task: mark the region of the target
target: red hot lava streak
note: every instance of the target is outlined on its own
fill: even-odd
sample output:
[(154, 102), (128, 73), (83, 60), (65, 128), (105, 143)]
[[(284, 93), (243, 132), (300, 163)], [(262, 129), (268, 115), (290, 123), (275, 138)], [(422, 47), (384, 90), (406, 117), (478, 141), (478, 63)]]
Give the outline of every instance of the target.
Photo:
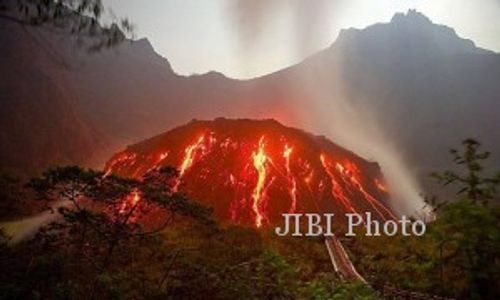
[[(113, 173), (124, 176), (140, 178), (149, 171), (160, 166), (175, 166), (180, 172), (174, 189), (184, 192), (190, 197), (213, 207), (218, 219), (259, 227), (281, 221), (281, 213), (298, 212), (332, 212), (338, 214), (371, 212), (373, 217), (381, 220), (394, 219), (395, 215), (388, 204), (388, 190), (383, 184), (383, 177), (377, 164), (366, 160), (322, 137), (314, 136), (298, 129), (286, 127), (273, 120), (239, 120), (217, 119), (213, 121), (195, 121), (134, 145), (115, 155), (106, 163), (105, 174)], [(140, 199), (140, 195), (134, 195), (132, 199)]]

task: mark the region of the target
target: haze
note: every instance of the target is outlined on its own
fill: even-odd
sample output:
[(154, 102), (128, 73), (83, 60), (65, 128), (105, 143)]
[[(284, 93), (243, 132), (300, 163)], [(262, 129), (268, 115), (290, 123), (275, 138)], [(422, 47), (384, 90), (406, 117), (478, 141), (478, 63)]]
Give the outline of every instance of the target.
[(472, 39), (478, 46), (500, 52), (500, 0), (469, 1), (465, 0), (410, 0), (406, 1), (394, 0), (377, 0), (373, 1), (353, 0), (324, 0), (312, 1), (288, 0), (258, 0), (254, 1), (236, 0), (216, 0), (208, 1), (186, 0), (151, 0), (146, 2), (137, 0), (104, 0), (105, 7), (111, 9), (117, 16), (130, 18), (137, 27), (136, 37), (147, 37), (159, 53), (168, 59), (177, 73), (187, 75), (215, 70), (234, 78), (251, 78), (273, 72), (296, 63), (313, 53), (330, 45), (336, 38), (340, 29), (349, 27), (362, 28), (377, 22), (387, 22), (395, 13), (414, 8), (431, 18), (433, 22), (453, 27), (460, 36)]

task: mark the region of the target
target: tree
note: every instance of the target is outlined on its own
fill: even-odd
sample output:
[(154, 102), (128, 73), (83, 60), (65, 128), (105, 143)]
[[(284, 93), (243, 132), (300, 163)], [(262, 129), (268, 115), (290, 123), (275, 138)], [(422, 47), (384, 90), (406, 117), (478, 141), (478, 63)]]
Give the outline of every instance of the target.
[(7, 0), (4, 4), (0, 4), (0, 19), (4, 19), (15, 22), (24, 26), (33, 26), (48, 28), (63, 34), (70, 34), (76, 37), (78, 43), (84, 46), (88, 51), (96, 51), (118, 45), (133, 33), (133, 27), (128, 19), (112, 20), (112, 24), (106, 25), (102, 24), (104, 11), (102, 3), (102, 0)]
[(425, 199), (432, 206), (436, 219), (427, 223), (427, 233), (422, 237), (384, 236), (375, 239), (361, 235), (355, 241), (355, 247), (351, 250), (355, 252), (354, 262), (361, 272), (368, 274), (367, 279), (380, 290), (386, 283), (394, 284), (399, 288), (461, 299), (500, 299), (499, 291), (496, 287), (500, 284), (500, 227), (500, 213), (498, 197), (495, 193), (498, 183), (498, 175), (488, 175), (483, 168), (489, 153), (481, 151), (479, 143), (471, 138), (463, 141), (464, 151), (450, 150), (458, 167), (453, 171), (432, 174), (440, 183), (447, 186), (454, 184), (457, 188), (457, 195), (451, 195), (443, 201), (436, 198)]
[(489, 158), (490, 154), (489, 152), (480, 152), (479, 149), (481, 145), (479, 142), (470, 138), (463, 141), (462, 143), (465, 148), (462, 154), (457, 149), (451, 149), (450, 151), (456, 164), (465, 168), (465, 172), (461, 174), (454, 171), (446, 171), (442, 173), (433, 173), (432, 176), (440, 183), (444, 185), (458, 184), (460, 188), (457, 194), (465, 194), (467, 198), (475, 202), (480, 201), (486, 202), (494, 198), (496, 194), (496, 189), (500, 182), (500, 171), (494, 176), (487, 176), (482, 173), (484, 169), (481, 162)]
[(27, 207), (28, 194), (24, 188), (22, 183), (20, 179), (10, 175), (10, 174), (0, 172), (0, 220), (5, 219), (11, 217), (17, 217), (32, 210)]
[[(41, 286), (34, 279), (32, 288), (48, 298), (63, 298), (69, 295), (79, 298), (95, 299), (99, 295), (111, 296), (125, 292), (141, 299), (147, 291), (143, 287), (147, 285), (155, 286), (162, 272), (160, 266), (164, 266), (161, 257), (159, 262), (149, 261), (144, 256), (149, 256), (149, 260), (161, 254), (165, 257), (165, 249), (159, 246), (165, 242), (162, 232), (171, 224), (175, 217), (194, 219), (208, 226), (214, 226), (210, 216), (210, 210), (173, 191), (173, 187), (177, 174), (175, 170), (168, 168), (154, 170), (140, 180), (134, 180), (112, 176), (104, 176), (104, 173), (73, 166), (51, 169), (38, 178), (32, 180), (30, 184), (38, 193), (38, 198), (44, 201), (58, 201), (64, 204), (59, 209), (62, 219), (43, 228), (31, 242), (33, 251), (42, 254), (36, 262), (44, 262), (47, 258), (52, 271), (41, 271), (45, 278)], [(61, 296), (54, 295), (54, 290), (45, 288), (48, 279), (51, 284), (58, 284)], [(136, 260), (140, 260), (145, 266), (137, 267)], [(143, 270), (157, 270), (150, 275)], [(43, 263), (39, 268), (46, 270)], [(78, 284), (78, 289), (74, 289), (74, 284)]]
[[(462, 199), (446, 206), (441, 212), (437, 220), (430, 229), (431, 236), (439, 242), (443, 253), (437, 261), (444, 267), (445, 271), (452, 278), (444, 278), (445, 283), (455, 286), (458, 295), (470, 299), (499, 299), (497, 287), (500, 282), (500, 265), (498, 259), (500, 255), (500, 231), (498, 225), (500, 221), (500, 213), (498, 208), (490, 209), (484, 206), (476, 204), (467, 199)], [(452, 269), (455, 275), (451, 274)]]
[(438, 262), (441, 266), (441, 274), (444, 268), (453, 269), (458, 278), (451, 283), (463, 282), (459, 296), (466, 297), (470, 299), (497, 299), (500, 295), (497, 288), (500, 283), (500, 263), (498, 259), (500, 255), (500, 212), (496, 198), (496, 189), (500, 182), (500, 175), (490, 176), (483, 175), (481, 162), (489, 158), (489, 152), (479, 152), (480, 143), (472, 139), (463, 140), (464, 150), (462, 154), (455, 150), (451, 150), (455, 163), (466, 168), (462, 175), (451, 170), (433, 175), (442, 185), (455, 184), (459, 186), (458, 194), (461, 198), (454, 201), (447, 201), (437, 209), (437, 219), (431, 227), (431, 235), (438, 244), (440, 252)]

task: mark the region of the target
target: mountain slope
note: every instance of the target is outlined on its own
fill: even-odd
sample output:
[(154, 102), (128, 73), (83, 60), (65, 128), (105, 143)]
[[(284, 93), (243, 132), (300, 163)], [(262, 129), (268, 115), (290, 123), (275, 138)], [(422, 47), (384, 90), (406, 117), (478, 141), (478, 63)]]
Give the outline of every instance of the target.
[(88, 123), (80, 110), (77, 95), (71, 88), (67, 76), (61, 73), (62, 66), (46, 52), (40, 51), (39, 39), (32, 37), (30, 32), (22, 29), (19, 25), (0, 20), (0, 69), (2, 70), (0, 78), (0, 144), (0, 168), (25, 174), (33, 174), (33, 170), (40, 170), (48, 167), (50, 163), (68, 164), (73, 163), (87, 163), (104, 140), (101, 134)]
[(388, 195), (383, 184), (384, 180), (377, 164), (369, 162), (322, 137), (314, 136), (298, 129), (287, 127), (273, 120), (225, 119), (220, 118), (213, 121), (194, 121), (128, 147), (110, 159), (106, 165), (106, 172), (134, 178), (139, 178), (161, 166), (175, 166), (179, 171), (179, 179), (174, 184), (174, 189), (184, 191), (191, 199), (197, 199), (213, 208), (218, 218), (222, 220), (254, 225), (258, 227), (283, 221), (282, 213), (328, 212), (337, 214), (337, 223), (345, 224), (344, 214), (371, 212), (374, 219), (383, 220), (396, 218), (387, 203)]
[[(459, 38), (451, 28), (434, 24), (426, 17), (416, 11), (410, 11), (406, 14), (396, 14), (390, 24), (378, 24), (362, 30), (351, 29), (343, 32), (332, 46), (297, 67), (305, 69), (312, 68), (325, 81), (336, 81), (338, 86), (342, 86), (342, 94), (321, 85), (315, 88), (328, 90), (330, 94), (346, 98), (358, 111), (364, 111), (381, 129), (384, 133), (404, 154), (414, 168), (418, 168), (421, 175), (448, 165), (447, 148), (456, 145), (467, 136), (475, 137), (484, 142), (489, 149), (499, 149), (500, 135), (498, 130), (500, 86), (500, 55), (474, 46), (472, 41)], [(494, 157), (496, 165), (500, 164), (500, 154)]]
[[(471, 41), (462, 39), (449, 27), (434, 24), (426, 17), (414, 11), (403, 14), (397, 14), (390, 23), (374, 25), (362, 30), (352, 29), (344, 30), (332, 45), (296, 65), (262, 77), (250, 80), (234, 80), (215, 72), (201, 75), (181, 76), (175, 74), (167, 60), (157, 54), (146, 39), (88, 57), (81, 53), (76, 53), (70, 39), (49, 37), (49, 43), (59, 50), (60, 57), (71, 67), (65, 68), (55, 67), (55, 63), (44, 58), (44, 65), (25, 63), (26, 59), (14, 56), (9, 57), (8, 70), (27, 68), (29, 74), (56, 69), (57, 76), (49, 76), (49, 82), (74, 96), (52, 97), (65, 99), (65, 103), (73, 108), (77, 122), (68, 122), (66, 130), (76, 126), (70, 135), (85, 142), (78, 147), (68, 148), (67, 143), (61, 143), (60, 134), (45, 137), (67, 161), (76, 161), (74, 155), (103, 163), (113, 153), (125, 145), (159, 133), (195, 118), (210, 119), (223, 116), (229, 118), (273, 118), (285, 124), (324, 134), (362, 155), (381, 162), (385, 174), (395, 169), (390, 159), (402, 155), (404, 171), (391, 177), (400, 178), (414, 173), (423, 183), (428, 173), (448, 165), (447, 149), (467, 136), (477, 137), (490, 149), (500, 149), (500, 133), (498, 129), (500, 84), (500, 55), (477, 47)], [(28, 74), (26, 79), (16, 79), (17, 86), (2, 87), (2, 94), (30, 90), (35, 81)], [(103, 155), (94, 155), (95, 147), (87, 147), (88, 137), (104, 136), (109, 146), (98, 146)], [(15, 140), (15, 134), (10, 132), (9, 126), (24, 122), (18, 119), (2, 124), (5, 140)], [(21, 143), (16, 141), (15, 151), (22, 157), (26, 157)], [(44, 155), (43, 165), (61, 161)], [(24, 140), (30, 140), (32, 136), (28, 131), (22, 133)], [(14, 164), (26, 168), (29, 162), (18, 161)], [(25, 115), (28, 123), (37, 114), (29, 113)], [(30, 51), (27, 56), (38, 56), (40, 51)], [(500, 157), (495, 155), (493, 164), (500, 165)], [(13, 31), (3, 30), (2, 35), (10, 36)], [(36, 97), (28, 97), (27, 102), (36, 102)], [(396, 182), (403, 190), (409, 187)], [(52, 86), (45, 90), (56, 91)], [(10, 47), (26, 47), (18, 44)], [(1, 114), (7, 114), (3, 106)]]

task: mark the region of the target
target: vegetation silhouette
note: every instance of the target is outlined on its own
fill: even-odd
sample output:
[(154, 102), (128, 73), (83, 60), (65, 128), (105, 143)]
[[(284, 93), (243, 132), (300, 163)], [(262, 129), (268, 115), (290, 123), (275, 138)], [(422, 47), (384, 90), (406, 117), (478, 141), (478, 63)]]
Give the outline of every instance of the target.
[(0, 5), (0, 19), (8, 20), (25, 26), (34, 27), (40, 27), (61, 34), (69, 34), (76, 38), (78, 44), (90, 52), (94, 52), (106, 48), (113, 47), (125, 41), (127, 37), (132, 35), (134, 31), (132, 23), (127, 18), (117, 19), (111, 19), (111, 24), (105, 26), (103, 23), (104, 8), (101, 0), (64, 0), (60, 1), (48, 0), (8, 0)]
[[(441, 184), (457, 184), (458, 195), (445, 201), (429, 200), (435, 203), (435, 220), (429, 222), (427, 234), (421, 237), (394, 236), (368, 237), (359, 234), (355, 239), (342, 239), (355, 265), (369, 284), (344, 282), (334, 274), (321, 238), (278, 238), (270, 231), (225, 224), (217, 224), (210, 216), (210, 210), (172, 190), (178, 175), (177, 171), (169, 167), (153, 170), (140, 180), (133, 180), (75, 166), (53, 168), (23, 186), (8, 179), (1, 184), (2, 194), (18, 193), (18, 188), (26, 190), (23, 195), (33, 203), (49, 203), (55, 201), (66, 201), (67, 205), (59, 207), (60, 219), (41, 228), (33, 238), (17, 244), (9, 243), (9, 236), (0, 231), (0, 299), (276, 299), (377, 299), (391, 296), (385, 292), (386, 287), (460, 299), (498, 299), (500, 239), (500, 211), (495, 191), (498, 184), (496, 177), (483, 174), (481, 163), (486, 161), (487, 155), (480, 151), (479, 143), (471, 139), (464, 141), (465, 149), (461, 152), (453, 150), (454, 161), (465, 170), (433, 174)], [(4, 197), (1, 201), (16, 202), (17, 197)], [(17, 206), (2, 202), (2, 208)], [(17, 209), (27, 209), (24, 204)]]

